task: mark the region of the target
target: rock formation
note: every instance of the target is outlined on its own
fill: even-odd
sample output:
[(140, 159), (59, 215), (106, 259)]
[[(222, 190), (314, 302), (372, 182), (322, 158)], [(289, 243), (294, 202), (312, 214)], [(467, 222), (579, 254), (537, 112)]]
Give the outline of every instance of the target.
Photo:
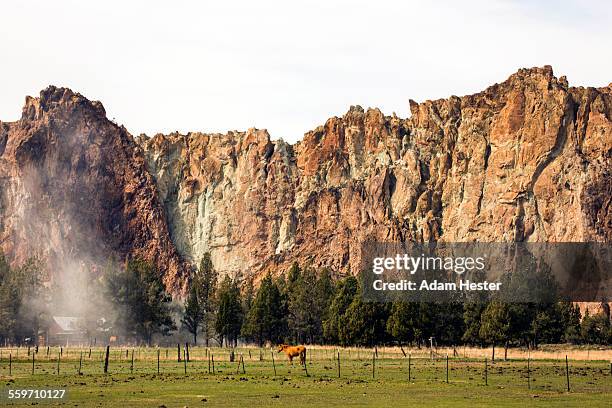
[(520, 70), (505, 81), (473, 95), (410, 104), (411, 117), (384, 116), (378, 109), (351, 108), (344, 116), (331, 118), (294, 145), (272, 140), (264, 129), (216, 134), (197, 133), (131, 137), (126, 130), (105, 119), (103, 106), (65, 89), (49, 87), (37, 99), (28, 98), (20, 121), (0, 124), (0, 238), (2, 249), (16, 259), (36, 251), (56, 259), (85, 253), (96, 262), (112, 253), (118, 257), (141, 256), (158, 263), (170, 288), (181, 289), (190, 266), (197, 263), (205, 251), (211, 252), (215, 266), (222, 272), (256, 277), (267, 271), (282, 271), (294, 260), (317, 267), (328, 267), (338, 274), (355, 272), (360, 260), (360, 244), (367, 239), (386, 241), (542, 241), (553, 242), (612, 241), (612, 88), (571, 88), (564, 77), (556, 78), (548, 67)]
[(163, 209), (159, 202), (154, 180), (146, 170), (143, 152), (126, 130), (106, 119), (104, 109), (99, 102), (91, 102), (82, 96), (64, 88), (50, 87), (42, 91), (39, 98), (27, 98), (20, 121), (0, 124), (0, 241), (2, 250), (16, 262), (21, 262), (28, 257), (36, 255), (44, 259), (51, 274), (69, 270), (102, 268), (113, 258), (121, 262), (127, 255), (145, 258), (155, 263), (164, 271), (165, 284), (174, 290), (179, 290), (188, 269), (171, 242)]

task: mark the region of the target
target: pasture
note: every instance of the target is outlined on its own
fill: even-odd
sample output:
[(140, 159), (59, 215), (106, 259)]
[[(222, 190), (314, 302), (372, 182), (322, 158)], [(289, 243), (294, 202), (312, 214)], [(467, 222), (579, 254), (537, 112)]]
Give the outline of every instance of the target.
[[(110, 347), (107, 374), (104, 373), (105, 348), (87, 348), (40, 348), (37, 354), (24, 348), (0, 348), (0, 380), (4, 389), (63, 388), (68, 390), (67, 400), (48, 402), (36, 401), (37, 405), (112, 407), (226, 407), (289, 406), (293, 407), (398, 406), (426, 405), (462, 407), (495, 406), (522, 407), (527, 406), (608, 407), (612, 396), (612, 349), (544, 349), (529, 353), (525, 350), (509, 350), (508, 360), (503, 361), (503, 349), (498, 350), (495, 363), (490, 362), (491, 350), (458, 348), (454, 349), (440, 349), (432, 356), (429, 349), (387, 348), (370, 349), (360, 348), (308, 347), (306, 367), (301, 366), (296, 358), (291, 366), (283, 353), (277, 353), (276, 349), (244, 348), (235, 349), (235, 362), (230, 362), (230, 349), (195, 347), (189, 349), (189, 362), (184, 361), (185, 351), (181, 346), (181, 362), (176, 347), (166, 348)], [(33, 401), (22, 403), (3, 399), (0, 405), (31, 406)]]

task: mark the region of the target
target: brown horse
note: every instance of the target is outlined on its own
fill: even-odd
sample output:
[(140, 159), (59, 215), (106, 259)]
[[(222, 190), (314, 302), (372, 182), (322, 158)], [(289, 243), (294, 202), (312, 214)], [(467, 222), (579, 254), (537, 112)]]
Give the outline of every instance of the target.
[(285, 344), (281, 344), (278, 348), (278, 353), (283, 352), (286, 354), (289, 361), (292, 365), (293, 358), (299, 356), (300, 360), (300, 364), (304, 365), (306, 362), (306, 346), (290, 346)]

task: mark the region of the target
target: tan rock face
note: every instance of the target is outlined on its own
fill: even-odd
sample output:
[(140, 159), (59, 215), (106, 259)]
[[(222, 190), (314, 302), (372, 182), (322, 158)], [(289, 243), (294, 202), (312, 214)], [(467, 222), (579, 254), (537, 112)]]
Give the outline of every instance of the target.
[[(102, 106), (74, 96), (64, 97), (50, 109), (39, 108), (46, 96), (27, 102), (21, 122), (0, 125), (0, 145), (3, 194), (1, 213), (2, 247), (21, 254), (21, 247), (39, 247), (49, 253), (54, 251), (66, 237), (88, 235), (89, 245), (124, 255), (140, 253), (159, 259), (169, 284), (180, 288), (186, 265), (197, 263), (204, 252), (211, 251), (215, 266), (222, 272), (259, 276), (267, 270), (283, 270), (295, 260), (318, 267), (326, 266), (338, 273), (357, 273), (361, 242), (367, 239), (391, 241), (612, 241), (611, 177), (612, 125), (612, 88), (569, 88), (564, 78), (554, 78), (551, 67), (526, 69), (478, 94), (421, 103), (411, 102), (411, 118), (386, 117), (378, 110), (353, 107), (341, 118), (333, 117), (292, 146), (282, 141), (271, 141), (266, 131), (254, 129), (222, 135), (194, 133), (139, 137), (136, 144), (125, 130), (105, 120)], [(56, 235), (35, 244), (21, 220), (29, 207), (48, 209), (57, 226), (51, 229)], [(31, 186), (28, 176), (32, 167), (36, 169), (34, 180), (47, 180)], [(57, 197), (46, 203), (39, 190)], [(86, 192), (75, 197), (65, 191)], [(61, 230), (71, 224), (72, 234)], [(84, 195), (87, 205), (79, 204)]]
[(164, 211), (159, 202), (154, 180), (146, 170), (142, 151), (125, 129), (107, 120), (102, 106), (66, 89), (50, 87), (41, 92), (40, 98), (27, 98), (20, 121), (2, 124), (4, 144), (0, 152), (0, 240), (3, 251), (18, 263), (33, 254), (44, 258), (51, 273), (67, 272), (67, 269), (94, 269), (106, 265), (111, 257), (123, 262), (126, 256), (138, 256), (156, 263), (165, 273), (165, 283), (178, 291), (188, 267), (181, 259), (169, 237)]
[(253, 130), (225, 135), (159, 135), (143, 142), (149, 170), (163, 187), (171, 180), (172, 188), (161, 188), (179, 251), (194, 261), (209, 249), (217, 266), (228, 272), (242, 271), (252, 273), (289, 264), (295, 259), (342, 272), (354, 271), (359, 259), (360, 244), (364, 239), (424, 241), (611, 241), (612, 231), (610, 170), (612, 97), (610, 88), (596, 89), (568, 88), (566, 80), (555, 78), (550, 67), (538, 69), (524, 70), (479, 94), (411, 105), (412, 115), (408, 120), (384, 116), (379, 110), (354, 107), (341, 118), (331, 118), (322, 126), (308, 133), (293, 148), (282, 142), (271, 142), (265, 132)]

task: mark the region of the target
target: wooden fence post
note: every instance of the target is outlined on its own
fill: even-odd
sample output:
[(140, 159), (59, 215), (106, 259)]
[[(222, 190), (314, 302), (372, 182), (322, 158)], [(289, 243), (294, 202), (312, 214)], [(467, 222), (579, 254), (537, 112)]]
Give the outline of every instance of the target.
[(484, 369), (485, 385), (488, 385), (488, 372), (487, 359), (485, 356), (484, 365)]
[(271, 352), (273, 366), (274, 372), (275, 377), (277, 375), (276, 370), (274, 358), (274, 355), (272, 351)]
[(160, 372), (160, 350), (158, 347), (157, 352), (157, 374), (161, 373)]
[(528, 354), (527, 365), (527, 375), (528, 389), (530, 389), (530, 357)]
[(35, 353), (32, 353), (32, 375), (34, 375), (35, 365)]
[[(131, 359), (131, 363), (130, 370), (133, 375), (134, 367), (134, 351), (132, 348)], [(126, 349), (126, 353), (127, 355), (127, 351)]]
[(81, 350), (80, 354), (79, 367), (78, 371), (78, 375), (81, 375), (82, 367), (83, 353)]
[(338, 349), (337, 354), (337, 358), (338, 374), (338, 378), (342, 377), (341, 376), (340, 359), (340, 353)]
[(61, 374), (60, 373), (60, 369), (61, 355), (62, 355), (60, 350), (60, 353), (58, 354), (57, 367), (57, 375)]
[(9, 353), (9, 376), (13, 375), (12, 374), (12, 353)]
[(375, 369), (376, 355), (374, 352), (372, 355), (372, 378), (375, 379)]
[(104, 362), (104, 374), (106, 374), (108, 373), (109, 355), (110, 351), (110, 347), (108, 344), (106, 347), (106, 350)]
[(449, 382), (449, 357), (447, 353), (446, 358), (446, 379), (447, 385)]
[(408, 357), (408, 375), (409, 373), (408, 377), (410, 383), (411, 380), (411, 354), (409, 354)]
[(567, 392), (570, 392), (570, 387), (569, 370), (568, 361), (568, 357), (566, 354), (566, 372), (567, 388)]
[(180, 343), (177, 343), (177, 362), (181, 363), (181, 356)]
[(184, 369), (184, 373), (186, 376), (187, 372), (187, 349), (185, 348), (183, 352), (184, 356), (183, 354)]
[(246, 374), (245, 368), (243, 355), (241, 353), (241, 360), (242, 364), (243, 374)]

